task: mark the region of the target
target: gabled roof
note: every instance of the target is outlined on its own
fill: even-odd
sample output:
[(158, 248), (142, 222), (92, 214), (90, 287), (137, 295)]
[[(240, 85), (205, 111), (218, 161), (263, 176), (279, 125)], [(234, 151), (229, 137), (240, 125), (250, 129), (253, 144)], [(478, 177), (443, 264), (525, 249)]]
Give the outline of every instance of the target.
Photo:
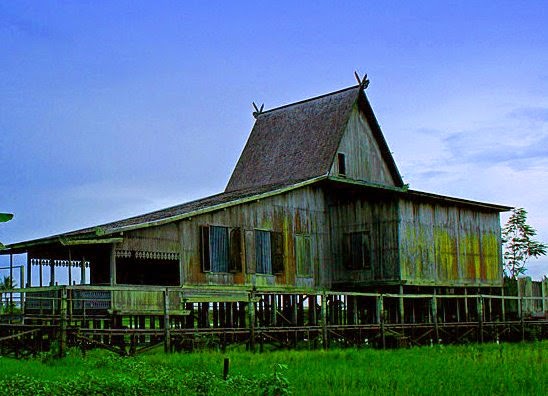
[(327, 175), (341, 140), (353, 108), (357, 104), (364, 113), (379, 145), (384, 160), (388, 165), (396, 186), (404, 186), (401, 177), (369, 103), (361, 86), (357, 85), (346, 89), (280, 107), (259, 114), (243, 151), (226, 188), (225, 192), (276, 183), (285, 183)]

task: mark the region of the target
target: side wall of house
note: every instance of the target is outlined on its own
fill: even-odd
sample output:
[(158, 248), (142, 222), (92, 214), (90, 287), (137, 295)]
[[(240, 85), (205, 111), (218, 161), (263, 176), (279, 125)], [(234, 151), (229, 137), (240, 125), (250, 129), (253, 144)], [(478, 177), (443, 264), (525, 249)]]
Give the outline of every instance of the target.
[[(310, 288), (329, 284), (329, 257), (324, 252), (329, 252), (328, 233), (323, 192), (320, 187), (308, 187), (199, 215), (173, 223), (131, 231), (124, 233), (124, 241), (115, 247), (118, 272), (119, 276), (126, 276), (121, 271), (118, 263), (129, 260), (130, 264), (125, 265), (126, 270), (131, 269), (131, 263), (140, 263), (139, 258), (143, 256), (162, 259), (172, 258), (175, 253), (179, 261), (179, 275), (181, 279), (177, 284), (196, 285), (237, 285)], [(204, 271), (202, 255), (203, 244), (202, 237), (203, 228), (209, 226), (218, 226), (239, 230), (240, 258), (241, 265), (230, 271)], [(256, 273), (256, 231), (266, 231), (283, 235), (283, 270), (270, 274)], [(307, 237), (306, 251), (309, 256), (308, 265), (310, 269), (306, 274), (297, 274), (297, 254), (296, 235)], [(149, 266), (146, 271), (150, 277), (163, 267), (152, 268)], [(141, 282), (140, 278), (131, 277), (132, 282)], [(303, 249), (304, 245), (300, 244), (298, 248)]]
[[(397, 201), (389, 196), (370, 193), (357, 193), (353, 194), (347, 192), (330, 196), (329, 212), (331, 224), (330, 228), (332, 241), (333, 273), (333, 282), (349, 286), (362, 284), (372, 284), (378, 281), (398, 281), (400, 272), (398, 265), (398, 218)], [(363, 252), (365, 263), (361, 268), (349, 268), (348, 261), (349, 250), (357, 248), (344, 240), (350, 236), (363, 234), (360, 242), (364, 244)]]
[[(380, 149), (364, 115), (356, 104), (350, 116), (347, 126), (338, 148), (337, 152), (343, 154), (345, 159), (346, 178), (363, 181), (394, 186), (395, 184), (388, 167), (382, 156)], [(330, 176), (340, 176), (340, 172), (338, 159), (336, 156), (329, 172)]]
[[(327, 284), (329, 279), (328, 270), (329, 266), (328, 257), (323, 253), (329, 251), (327, 228), (323, 191), (318, 187), (312, 186), (205, 214), (181, 221), (179, 225), (184, 279), (184, 283), (193, 285), (202, 284), (243, 284), (259, 286), (272, 286), (310, 288)], [(232, 272), (204, 272), (202, 268), (200, 227), (208, 225), (239, 228), (241, 236), (241, 268)], [(283, 271), (276, 274), (256, 274), (256, 259), (255, 234), (257, 230), (283, 233)], [(310, 273), (305, 275), (298, 274), (296, 266), (296, 235), (306, 235), (310, 241)]]
[(402, 280), (410, 284), (460, 286), (470, 285), (483, 286), (502, 286), (501, 238), (499, 213), (494, 212), (482, 212), (466, 208), (429, 203), (423, 203), (407, 200), (401, 200), (399, 205), (400, 209), (400, 256)]

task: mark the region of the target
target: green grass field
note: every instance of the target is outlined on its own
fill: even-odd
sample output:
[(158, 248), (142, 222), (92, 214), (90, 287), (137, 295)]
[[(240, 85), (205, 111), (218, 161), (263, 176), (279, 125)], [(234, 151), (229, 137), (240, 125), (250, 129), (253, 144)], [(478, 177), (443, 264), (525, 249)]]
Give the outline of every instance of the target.
[[(524, 344), (441, 346), (394, 350), (351, 349), (324, 351), (285, 351), (256, 354), (235, 351), (226, 353), (212, 352), (167, 355), (154, 353), (133, 358), (122, 358), (105, 351), (92, 351), (84, 358), (74, 349), (65, 359), (54, 359), (47, 355), (24, 361), (0, 357), (0, 394), (5, 395), (172, 395), (262, 395), (266, 394), (321, 395), (540, 395), (548, 395), (548, 368), (546, 362), (548, 342)], [(222, 377), (224, 357), (230, 358), (230, 372), (227, 382)]]

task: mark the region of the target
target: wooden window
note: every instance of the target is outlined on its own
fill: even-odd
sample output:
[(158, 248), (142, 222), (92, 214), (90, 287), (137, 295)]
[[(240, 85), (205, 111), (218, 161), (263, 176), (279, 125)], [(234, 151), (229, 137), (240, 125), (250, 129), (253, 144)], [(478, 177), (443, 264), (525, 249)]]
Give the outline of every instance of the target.
[(227, 227), (219, 226), (201, 226), (201, 246), (202, 268), (204, 272), (236, 272), (241, 271), (241, 234), (239, 228), (235, 228), (231, 229)]
[(283, 233), (279, 232), (270, 232), (271, 239), (272, 257), (272, 270), (274, 274), (279, 274), (284, 272), (284, 254), (283, 237)]
[(367, 270), (371, 269), (371, 259), (370, 236), (368, 232), (354, 232), (350, 233), (344, 234), (344, 238), (343, 255), (346, 268), (353, 270), (359, 270), (363, 269)]
[(264, 274), (275, 274), (282, 273), (284, 268), (283, 265), (283, 234), (279, 232), (275, 232), (256, 230), (255, 233), (255, 252), (256, 272)]
[(209, 233), (209, 226), (200, 226), (201, 240), (201, 245), (200, 243), (201, 250), (202, 268), (203, 272), (211, 272), (210, 254)]
[(310, 235), (304, 234), (297, 234), (295, 237), (295, 251), (296, 259), (297, 275), (304, 276), (312, 276), (312, 265), (311, 244), (311, 240)]
[(342, 153), (338, 153), (337, 156), (338, 171), (338, 175), (342, 176), (346, 176), (346, 167), (345, 154)]

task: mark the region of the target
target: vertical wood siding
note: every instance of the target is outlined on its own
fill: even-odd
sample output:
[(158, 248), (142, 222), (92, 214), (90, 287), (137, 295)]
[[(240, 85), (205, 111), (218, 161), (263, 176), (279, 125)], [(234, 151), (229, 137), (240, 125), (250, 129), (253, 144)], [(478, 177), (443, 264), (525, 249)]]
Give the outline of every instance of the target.
[[(179, 222), (181, 252), (185, 284), (193, 285), (204, 284), (234, 284), (312, 287), (329, 284), (329, 278), (325, 271), (329, 267), (330, 255), (324, 253), (329, 252), (327, 220), (323, 189), (314, 186), (300, 189), (283, 194), (201, 215)], [(211, 225), (241, 228), (242, 236), (241, 240), (242, 268), (234, 273), (205, 273), (201, 270), (199, 226)], [(257, 260), (257, 234), (254, 230), (261, 230), (282, 233), (283, 272), (274, 274), (260, 274), (257, 268), (260, 264)], [(310, 276), (297, 278), (295, 247), (295, 234), (309, 234), (312, 266)], [(269, 267), (264, 272), (272, 272)], [(270, 262), (270, 258), (262, 263)]]
[(130, 231), (125, 233), (123, 242), (116, 245), (116, 249), (121, 250), (147, 251), (152, 252), (179, 252), (180, 248), (179, 240), (179, 236), (177, 224), (171, 223), (173, 224), (167, 224), (160, 227), (152, 227)]
[[(365, 194), (348, 200), (343, 196), (333, 196), (329, 208), (331, 223), (331, 231), (333, 266), (333, 282), (370, 282), (374, 280), (399, 280), (398, 253), (398, 222), (397, 201), (387, 197), (366, 196)], [(370, 233), (371, 266), (367, 269), (355, 270), (349, 270), (344, 264), (344, 257), (345, 235), (360, 232)]]
[(400, 254), (402, 279), (412, 284), (469, 285), (500, 285), (502, 281), (500, 226), (498, 213), (477, 212), (469, 209), (403, 200), (400, 203)]
[[(381, 152), (364, 115), (355, 107), (352, 112), (345, 132), (339, 146), (338, 152), (345, 154), (346, 178), (394, 186), (395, 184), (388, 167), (382, 157)], [(329, 173), (333, 176), (339, 176), (337, 156), (335, 158)]]

